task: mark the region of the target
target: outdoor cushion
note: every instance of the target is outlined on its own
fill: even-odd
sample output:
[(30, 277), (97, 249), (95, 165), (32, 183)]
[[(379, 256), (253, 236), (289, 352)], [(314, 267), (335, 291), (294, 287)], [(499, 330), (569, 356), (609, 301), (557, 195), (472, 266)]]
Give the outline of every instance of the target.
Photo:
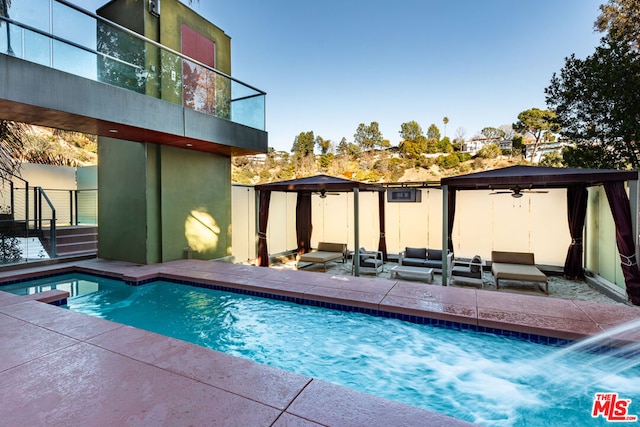
[(379, 259), (373, 258), (369, 258), (361, 261), (361, 266), (366, 267), (375, 268), (379, 267), (383, 265), (383, 261)]
[(471, 261), (470, 270), (471, 273), (477, 273), (480, 271), (481, 267), (480, 262), (481, 264), (481, 258), (479, 255), (475, 255), (472, 259)]
[(414, 248), (406, 247), (405, 254), (406, 258), (419, 258), (426, 259), (427, 257), (427, 249), (425, 248)]
[(442, 260), (442, 250), (428, 249), (427, 254), (428, 256), (426, 257), (430, 260)]

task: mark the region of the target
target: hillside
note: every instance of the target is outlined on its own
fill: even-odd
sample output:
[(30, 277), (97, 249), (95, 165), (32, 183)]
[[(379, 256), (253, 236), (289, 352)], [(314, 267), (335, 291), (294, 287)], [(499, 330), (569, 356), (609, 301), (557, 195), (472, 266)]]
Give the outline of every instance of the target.
[[(443, 177), (452, 176), (488, 170), (526, 163), (521, 156), (490, 158), (471, 157), (467, 154), (444, 154), (437, 156), (425, 157), (419, 160), (402, 158), (384, 153), (378, 153), (374, 155), (364, 155), (351, 159), (337, 157), (327, 164), (321, 165), (322, 161), (312, 159), (295, 160), (287, 156), (277, 159), (263, 159), (256, 156), (234, 157), (232, 165), (232, 181), (239, 184), (254, 185), (267, 182), (278, 181), (319, 174), (326, 174), (366, 182), (419, 182), (438, 181)], [(453, 157), (454, 161), (447, 160)]]
[(20, 153), (16, 153), (20, 160), (26, 162), (42, 164), (49, 164), (63, 166), (81, 166), (94, 165), (98, 163), (97, 150), (97, 137), (93, 135), (89, 135), (77, 132), (71, 132), (37, 126), (32, 126), (26, 125), (24, 129), (23, 149)]
[[(321, 156), (299, 160), (287, 153), (272, 154), (265, 156), (241, 156), (232, 158), (232, 183), (252, 185), (323, 173), (366, 182), (418, 182), (437, 181), (442, 177), (488, 170), (523, 163), (521, 156), (502, 156), (494, 159), (474, 157), (460, 153), (433, 155), (419, 159), (403, 159), (389, 152), (366, 153), (354, 158), (348, 158), (337, 156), (323, 159)], [(98, 163), (96, 136), (36, 126), (25, 126), (24, 149), (19, 155), (20, 160), (27, 162), (68, 166), (79, 166), (94, 165)]]

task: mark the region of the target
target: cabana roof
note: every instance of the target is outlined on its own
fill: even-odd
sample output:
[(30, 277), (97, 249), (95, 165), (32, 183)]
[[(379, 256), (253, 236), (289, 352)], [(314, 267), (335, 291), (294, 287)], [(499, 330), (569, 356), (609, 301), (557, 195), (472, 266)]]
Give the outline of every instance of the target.
[(355, 189), (362, 191), (385, 191), (382, 186), (374, 184), (369, 184), (322, 174), (303, 178), (277, 182), (256, 185), (255, 189), (263, 191), (298, 192), (309, 191), (317, 192), (325, 190), (339, 192), (351, 192)]
[(595, 186), (606, 182), (638, 180), (638, 172), (627, 170), (586, 169), (576, 168), (561, 168), (530, 166), (511, 166), (504, 168), (445, 178), (441, 179), (441, 185), (447, 185), (452, 190), (497, 189), (510, 188), (516, 186), (523, 188), (564, 188), (575, 185)]

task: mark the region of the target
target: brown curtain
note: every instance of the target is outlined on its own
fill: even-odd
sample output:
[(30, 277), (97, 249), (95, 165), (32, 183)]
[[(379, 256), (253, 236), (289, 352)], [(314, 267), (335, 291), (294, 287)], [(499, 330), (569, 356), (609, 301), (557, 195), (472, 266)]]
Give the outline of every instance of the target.
[(386, 262), (388, 260), (387, 251), (385, 232), (385, 191), (379, 191), (378, 194), (379, 209), (380, 235), (379, 240), (378, 251), (382, 251), (383, 258)]
[(567, 188), (567, 202), (568, 222), (570, 233), (572, 240), (569, 247), (564, 267), (564, 276), (572, 278), (579, 278), (584, 277), (583, 266), (583, 232), (587, 207), (588, 192), (585, 186), (571, 186)]
[(453, 247), (452, 235), (455, 215), (456, 205), (456, 190), (450, 188), (448, 192), (448, 228), (447, 233), (448, 251), (453, 253), (454, 245)]
[(311, 236), (312, 232), (311, 209), (311, 192), (297, 192), (296, 217), (297, 248), (298, 254), (306, 253), (311, 251)]
[(640, 272), (636, 257), (635, 241), (632, 229), (631, 213), (629, 200), (625, 190), (623, 181), (604, 183), (604, 187), (613, 216), (616, 228), (616, 240), (618, 249), (621, 259), (621, 264), (626, 286), (626, 290), (629, 298), (634, 305), (640, 305)]
[(268, 221), (270, 200), (271, 191), (264, 191), (260, 191), (259, 199), (258, 228), (258, 266), (269, 267), (269, 260), (266, 236), (267, 225)]

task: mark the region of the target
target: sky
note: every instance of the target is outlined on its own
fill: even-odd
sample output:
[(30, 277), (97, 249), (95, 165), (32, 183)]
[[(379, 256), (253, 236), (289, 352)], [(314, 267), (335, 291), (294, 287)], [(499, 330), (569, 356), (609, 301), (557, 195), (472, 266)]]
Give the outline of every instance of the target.
[[(496, 127), (515, 123), (520, 112), (532, 108), (546, 108), (544, 90), (549, 84), (554, 72), (560, 72), (566, 57), (574, 54), (581, 59), (593, 53), (601, 35), (592, 30), (602, 0), (398, 0), (392, 1), (370, 0), (198, 0), (190, 7), (226, 32), (232, 39), (232, 76), (266, 92), (266, 125), (269, 136), (269, 147), (289, 152), (298, 133), (310, 131), (337, 144), (344, 137), (351, 143), (359, 123), (378, 122), (383, 136), (394, 146), (400, 144), (400, 124), (414, 120), (419, 123), (425, 133), (431, 124), (436, 124), (445, 137), (444, 116), (449, 118), (445, 134), (452, 139), (462, 129), (467, 139), (479, 134), (484, 127)], [(70, 0), (81, 7), (93, 12), (107, 0)]]

